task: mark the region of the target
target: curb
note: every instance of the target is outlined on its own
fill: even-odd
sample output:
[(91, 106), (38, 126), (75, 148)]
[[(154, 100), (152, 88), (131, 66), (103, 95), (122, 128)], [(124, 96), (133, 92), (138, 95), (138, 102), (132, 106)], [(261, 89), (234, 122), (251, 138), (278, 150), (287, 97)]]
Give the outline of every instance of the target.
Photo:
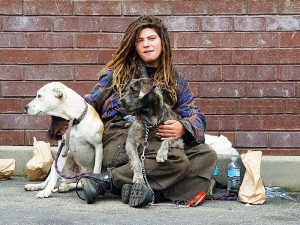
[[(299, 173), (300, 169), (300, 156), (262, 156), (261, 169), (261, 175), (263, 182), (265, 186), (272, 187), (276, 186), (285, 188), (288, 191), (295, 192), (300, 191), (300, 177)], [(16, 166), (14, 171), (14, 175), (19, 176), (26, 176), (26, 164), (32, 157), (33, 146), (0, 146), (0, 159), (11, 158), (16, 159)], [(223, 185), (226, 185), (227, 177), (227, 166), (231, 160), (231, 155), (220, 155), (219, 153), (218, 158), (219, 175), (216, 178), (217, 181)], [(245, 170), (242, 162), (239, 157), (238, 162), (242, 167), (241, 172), (243, 178)], [(51, 147), (51, 151), (55, 154), (57, 147)]]

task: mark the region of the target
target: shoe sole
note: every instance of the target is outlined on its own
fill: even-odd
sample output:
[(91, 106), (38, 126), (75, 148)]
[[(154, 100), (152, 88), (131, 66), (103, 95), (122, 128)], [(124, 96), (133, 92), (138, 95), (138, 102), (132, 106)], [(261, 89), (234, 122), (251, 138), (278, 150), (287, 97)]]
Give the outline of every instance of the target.
[(124, 204), (128, 204), (129, 202), (131, 192), (132, 188), (133, 185), (131, 184), (125, 184), (124, 186), (123, 184), (122, 190), (121, 199)]
[[(85, 197), (86, 200), (88, 204), (94, 203), (97, 198), (97, 196), (95, 198), (95, 195), (97, 192), (97, 191), (94, 186), (90, 184), (90, 180), (88, 180), (84, 178), (81, 181), (82, 185), (82, 189), (84, 193)], [(93, 193), (94, 193), (95, 193), (94, 195)]]
[(134, 207), (140, 207), (145, 206), (152, 202), (152, 199), (153, 195), (150, 189), (144, 184), (140, 183), (135, 183), (137, 184), (132, 185), (130, 193), (129, 201), (128, 202), (129, 206)]

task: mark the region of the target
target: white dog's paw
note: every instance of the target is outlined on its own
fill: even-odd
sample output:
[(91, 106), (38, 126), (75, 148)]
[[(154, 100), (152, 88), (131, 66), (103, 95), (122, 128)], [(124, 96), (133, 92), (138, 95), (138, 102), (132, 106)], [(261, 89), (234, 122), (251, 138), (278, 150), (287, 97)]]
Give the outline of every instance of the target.
[(39, 184), (26, 184), (24, 187), (25, 190), (28, 191), (33, 191), (40, 190)]
[(36, 195), (37, 198), (47, 198), (51, 195), (52, 191), (50, 190), (45, 189), (43, 190), (38, 192)]
[(157, 162), (165, 162), (167, 160), (168, 156), (168, 152), (166, 151), (158, 151), (157, 154), (156, 158)]
[(69, 184), (65, 182), (63, 182), (59, 185), (58, 190), (58, 192), (68, 192), (71, 188)]

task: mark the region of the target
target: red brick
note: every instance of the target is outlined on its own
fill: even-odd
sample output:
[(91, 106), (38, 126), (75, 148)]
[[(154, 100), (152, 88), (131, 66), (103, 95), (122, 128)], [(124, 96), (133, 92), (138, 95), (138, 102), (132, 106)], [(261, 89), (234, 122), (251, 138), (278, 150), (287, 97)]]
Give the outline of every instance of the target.
[(251, 131), (263, 130), (267, 130), (269, 129), (264, 129), (264, 119), (262, 116), (250, 115), (245, 115), (241, 116), (237, 115), (208, 115), (206, 116), (207, 122), (207, 130), (211, 130), (226, 131), (230, 130), (231, 131), (240, 131), (244, 130)]
[(4, 81), (6, 82), (2, 82), (2, 96), (5, 97), (10, 97), (17, 96), (15, 97), (23, 96), (21, 97), (28, 96), (35, 96), (37, 91), (38, 90), (44, 85), (48, 82), (33, 81), (35, 82), (19, 81)]
[(201, 30), (204, 31), (223, 31), (221, 32), (228, 31), (232, 31), (233, 29), (233, 18), (231, 17), (201, 17)]
[(198, 17), (174, 17), (171, 16), (169, 17), (164, 18), (164, 22), (169, 31), (200, 31), (200, 27), (201, 25), (200, 21)]
[(300, 33), (297, 31), (293, 32), (287, 32), (281, 33), (279, 34), (280, 40), (280, 47), (295, 48), (300, 47)]
[(171, 15), (172, 13), (172, 2), (168, 1), (156, 1), (152, 0), (154, 1), (123, 1), (123, 11), (124, 15), (140, 15), (145, 14), (164, 15)]
[(0, 98), (0, 113), (23, 113), (24, 111), (24, 104), (22, 99), (18, 98)]
[[(54, 24), (53, 27), (53, 31), (92, 31), (99, 32), (101, 28), (100, 23), (101, 25), (100, 18), (96, 17), (76, 17), (70, 16), (72, 17), (54, 17), (53, 20)], [(113, 23), (109, 23), (111, 27), (111, 25)]]
[(56, 145), (57, 145), (57, 141), (49, 139), (47, 135), (47, 130), (38, 131), (36, 130), (26, 130), (25, 133), (25, 145), (33, 146), (33, 137), (35, 137), (37, 141), (42, 141), (50, 143), (51, 146)]
[(103, 33), (99, 34), (83, 33), (84, 34), (77, 34), (75, 37), (75, 42), (76, 47), (89, 47), (116, 48), (118, 47), (123, 37), (123, 35), (121, 34)]
[[(269, 149), (257, 149), (261, 151), (262, 151), (263, 155), (280, 156), (299, 156), (300, 154), (300, 150), (298, 149), (289, 149), (283, 148), (277, 149), (273, 148), (271, 149), (267, 148)], [(247, 149), (239, 150), (239, 153), (245, 153), (249, 150), (253, 150), (253, 148), (249, 149)]]
[(19, 33), (0, 33), (0, 47), (7, 48), (21, 47), (25, 47), (25, 34)]
[(241, 33), (233, 33), (225, 32), (223, 33), (219, 33), (220, 37), (220, 47), (230, 48), (234, 47), (235, 48), (240, 47), (242, 46)]
[(282, 147), (283, 148), (298, 148), (300, 145), (300, 132), (288, 132), (290, 133), (284, 132), (270, 132), (269, 135), (270, 143), (270, 147), (274, 147), (278, 148)]
[(184, 66), (176, 66), (176, 69), (189, 81), (220, 81), (222, 80), (221, 67), (221, 66), (200, 65), (191, 66), (191, 65), (186, 66), (182, 65)]
[(296, 88), (297, 90), (296, 97), (300, 97), (300, 83), (297, 83)]
[(298, 31), (300, 26), (299, 23), (300, 16), (268, 16), (270, 17), (266, 17), (266, 30), (269, 31)]
[(18, 14), (22, 14), (22, 1), (18, 0), (8, 0), (10, 1), (4, 0), (0, 0), (0, 6), (1, 4), (0, 10), (0, 14), (5, 14), (9, 15)]
[[(198, 63), (201, 64), (230, 64), (231, 62), (231, 51), (229, 50), (199, 50), (199, 58)], [(185, 62), (189, 62), (189, 59), (188, 61)]]
[(23, 80), (24, 78), (24, 70), (22, 66), (9, 65), (9, 66), (4, 65), (0, 65), (0, 71), (1, 77), (0, 75), (0, 80)]
[(298, 99), (286, 99), (285, 102), (286, 113), (299, 114), (300, 114), (300, 99), (296, 98)]
[(217, 0), (210, 0), (209, 2), (208, 0), (209, 6), (209, 13), (212, 14), (245, 14), (246, 12), (246, 3), (245, 1), (237, 0), (221, 0), (223, 1)]
[(90, 93), (90, 92), (95, 85), (97, 83), (94, 81), (79, 81), (75, 82), (62, 82), (70, 88), (72, 89), (80, 95), (82, 96), (86, 94)]
[(284, 66), (279, 66), (279, 79), (282, 80), (290, 81), (291, 80), (299, 81), (300, 79), (300, 75), (299, 77), (300, 71), (300, 66), (296, 65), (282, 65)]
[(27, 0), (22, 2), (24, 2), (24, 7), (23, 5), (25, 15), (72, 15), (73, 11), (73, 8), (72, 1), (58, 0), (60, 1), (54, 0), (46, 0), (48, 1), (40, 0)]
[(278, 7), (277, 0), (248, 0), (248, 13), (251, 14), (277, 14), (278, 11)]
[(84, 1), (80, 1), (76, 2), (75, 0), (74, 5), (74, 14), (77, 15), (102, 15), (100, 16), (107, 15), (121, 15), (121, 10), (122, 2), (120, 1), (94, 1), (88, 2)]
[(297, 0), (291, 0), (287, 1), (279, 1), (279, 13), (282, 14), (295, 14), (300, 13), (300, 2)]
[(250, 81), (276, 81), (277, 79), (276, 73), (277, 74), (276, 66), (270, 65), (263, 66), (257, 65), (243, 65), (239, 66), (229, 65), (227, 66), (222, 66), (222, 76), (224, 80), (237, 81), (243, 81), (241, 80)]
[(253, 17), (243, 16), (241, 17), (235, 17), (234, 20), (234, 30), (237, 31), (265, 31), (266, 27), (265, 17)]
[(29, 17), (25, 16), (21, 17), (17, 16), (18, 17), (7, 17), (3, 18), (3, 30), (6, 31), (19, 31), (17, 32), (24, 31), (50, 31), (52, 27), (52, 22), (51, 18), (47, 17)]
[(60, 64), (65, 64), (65, 63), (69, 64), (69, 63), (73, 64), (82, 63), (80, 64), (89, 63), (98, 63), (98, 50), (81, 50), (69, 49), (66, 49), (62, 50), (51, 50), (50, 54), (51, 56), (51, 63)]
[(285, 82), (275, 83), (269, 82), (259, 83), (255, 82), (247, 85), (248, 87), (246, 93), (247, 93), (247, 97), (281, 97), (285, 98), (290, 97), (295, 97), (296, 93), (296, 91), (295, 84), (290, 82), (291, 83)]
[(49, 63), (49, 54), (47, 50), (31, 50), (25, 49), (27, 50), (21, 49), (11, 49), (9, 50), (2, 50), (1, 53), (1, 63), (6, 64), (45, 64)]
[(279, 49), (261, 49), (257, 50), (253, 50), (253, 57), (252, 55), (253, 64), (278, 64), (280, 61), (281, 56), (280, 53)]
[(73, 80), (74, 78), (74, 71), (73, 66), (69, 66), (65, 65), (61, 66), (49, 65), (29, 65), (31, 66), (26, 66), (24, 72), (25, 80)]
[(82, 66), (75, 66), (75, 80), (88, 80), (97, 81), (99, 77), (98, 76), (98, 75), (102, 68), (102, 66), (98, 65), (84, 65)]
[(65, 33), (31, 33), (27, 34), (27, 45), (28, 47), (51, 48), (58, 48), (62, 47), (66, 48), (69, 47), (73, 47), (73, 34)]
[(263, 151), (263, 155), (281, 156), (299, 156), (300, 154), (300, 150), (298, 149), (290, 149), (282, 148), (284, 149), (280, 148), (282, 149), (268, 149)]
[(285, 106), (285, 100), (283, 99), (242, 99), (238, 100), (238, 110), (235, 112), (238, 114), (282, 114), (286, 113)]
[(4, 130), (0, 130), (0, 147), (1, 145), (8, 146), (19, 145), (23, 145), (25, 144), (24, 139), (24, 131), (18, 131)]
[(252, 64), (252, 54), (251, 50), (232, 50), (232, 64)]
[(221, 36), (219, 33), (197, 33), (185, 32), (181, 32), (179, 33), (175, 33), (174, 36), (174, 44), (177, 48), (180, 47), (218, 47), (220, 46), (220, 42)]
[(237, 110), (237, 104), (236, 100), (232, 99), (213, 99), (199, 98), (201, 99), (196, 99), (196, 103), (200, 105), (201, 103), (201, 111), (206, 115), (212, 115), (216, 114), (217, 115), (236, 114)]
[(268, 116), (264, 116), (263, 119), (263, 123), (262, 125), (264, 130), (288, 131), (289, 132), (292, 130), (299, 130), (300, 124), (299, 115), (272, 115)]
[(174, 15), (198, 15), (207, 14), (208, 12), (208, 5), (206, 0), (188, 0), (184, 1), (174, 1), (173, 12), (174, 10)]
[[(125, 32), (128, 26), (135, 18), (125, 17), (103, 17), (102, 19), (101, 17), (101, 22), (100, 27), (101, 31), (106, 32)], [(112, 25), (113, 23), (113, 27)]]
[(268, 132), (261, 132), (255, 131), (257, 132), (236, 132), (235, 135), (235, 144), (234, 142), (235, 147), (239, 148), (240, 147), (268, 147)]
[(12, 130), (37, 129), (37, 130), (44, 129), (42, 130), (48, 129), (50, 118), (49, 116), (38, 116), (19, 114), (0, 114), (0, 119), (1, 129), (8, 130)]
[(279, 34), (275, 32), (266, 33), (260, 32), (248, 32), (246, 33), (242, 33), (241, 36), (242, 41), (241, 42), (242, 47), (255, 48), (277, 47), (279, 47)]
[(115, 50), (109, 49), (103, 49), (99, 50), (99, 63), (101, 64), (105, 64), (109, 62), (112, 58), (112, 57), (116, 50), (114, 49)]
[(243, 83), (232, 82), (232, 83), (211, 82), (200, 82), (202, 83), (197, 83), (197, 97), (236, 97), (234, 98), (240, 97), (244, 97), (245, 95), (245, 84)]
[(300, 49), (298, 48), (296, 49), (280, 49), (279, 52), (280, 56), (279, 61), (280, 64), (299, 64), (300, 62), (300, 56), (299, 58), (300, 53)]
[(198, 54), (199, 52), (195, 50), (173, 50), (173, 59), (175, 64), (197, 64), (198, 62)]

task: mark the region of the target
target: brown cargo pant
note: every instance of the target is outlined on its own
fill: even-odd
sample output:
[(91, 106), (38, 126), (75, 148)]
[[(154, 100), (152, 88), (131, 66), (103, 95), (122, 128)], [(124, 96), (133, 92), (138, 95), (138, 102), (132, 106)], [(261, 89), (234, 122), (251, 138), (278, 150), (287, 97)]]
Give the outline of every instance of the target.
[[(157, 162), (156, 157), (157, 151), (161, 145), (161, 141), (149, 141), (149, 145), (145, 152), (145, 168), (147, 179), (151, 187), (155, 190), (165, 190), (166, 197), (171, 200), (185, 200), (190, 201), (201, 191), (207, 191), (212, 174), (216, 164), (217, 158), (216, 153), (205, 144), (197, 145), (183, 151), (181, 149), (171, 148), (168, 154), (168, 160), (164, 162)], [(123, 127), (111, 126), (111, 121), (105, 122), (105, 128), (103, 138), (104, 153), (103, 170), (104, 171), (110, 168), (112, 173), (114, 185), (120, 187), (127, 183), (132, 183), (133, 173), (132, 169), (127, 157), (125, 147), (128, 129)], [(143, 150), (143, 146), (140, 146), (139, 151), (140, 155)]]

